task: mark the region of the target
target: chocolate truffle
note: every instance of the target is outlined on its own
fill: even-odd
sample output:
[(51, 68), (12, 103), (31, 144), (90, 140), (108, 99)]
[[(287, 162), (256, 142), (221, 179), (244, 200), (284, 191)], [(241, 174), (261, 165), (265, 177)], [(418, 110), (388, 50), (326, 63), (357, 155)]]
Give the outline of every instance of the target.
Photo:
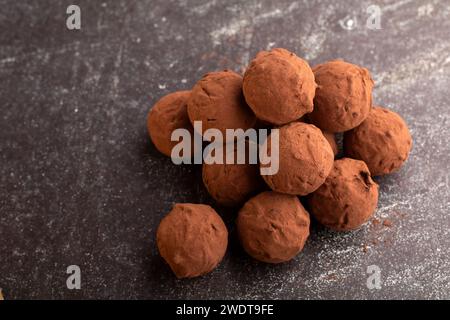
[(187, 112), (187, 101), (190, 95), (190, 91), (179, 91), (167, 95), (163, 97), (153, 106), (148, 115), (147, 120), (147, 128), (151, 139), (156, 148), (165, 155), (170, 157), (172, 149), (179, 141), (171, 141), (171, 134), (176, 129), (182, 128), (187, 129), (191, 132), (191, 136), (193, 136), (193, 129), (190, 123)]
[(237, 164), (236, 159), (237, 151), (235, 147), (234, 150), (235, 160), (234, 164), (227, 164), (225, 160), (227, 152), (225, 146), (222, 151), (224, 155), (224, 159), (223, 164), (210, 164), (204, 163), (202, 169), (202, 175), (204, 184), (210, 195), (220, 204), (224, 206), (234, 206), (242, 204), (250, 196), (263, 188), (264, 184), (259, 173), (259, 166), (256, 164), (249, 164), (248, 156), (244, 164)]
[(268, 191), (260, 194), (249, 200), (240, 211), (237, 220), (237, 228), (240, 240), (246, 252), (257, 260), (269, 263), (281, 263), (292, 259), (302, 250), (309, 235), (310, 218), (308, 213), (304, 208), (296, 196), (289, 195)]
[[(300, 122), (294, 122), (279, 128), (279, 169), (277, 173), (272, 175), (263, 175), (264, 179), (271, 189), (278, 192), (295, 195), (306, 195), (314, 191), (324, 182), (330, 171), (333, 165), (334, 155), (330, 145), (320, 130), (313, 125)], [(271, 143), (272, 133), (266, 141), (268, 152), (272, 156)], [(269, 166), (261, 164), (261, 167)]]
[(388, 174), (399, 169), (407, 159), (412, 146), (412, 139), (407, 126), (403, 119), (396, 113), (381, 107), (374, 107), (365, 121), (358, 127), (344, 134), (344, 151), (347, 157), (364, 160), (373, 176)]
[(295, 55), (295, 54), (284, 49), (274, 49), (268, 52), (264, 51), (260, 52), (250, 64), (244, 75), (243, 90), (246, 100), (249, 105), (258, 118), (273, 124), (282, 125), (298, 119), (313, 110), (313, 100), (316, 88), (316, 84), (314, 80), (314, 75), (308, 63)]
[(372, 90), (374, 83), (367, 69), (339, 60), (336, 60), (315, 66), (313, 69), (316, 81), (318, 86), (314, 100), (314, 111), (308, 115), (311, 122), (323, 130), (330, 132), (343, 132), (351, 129), (357, 126), (367, 117), (372, 106)]
[(192, 90), (191, 96), (188, 102), (188, 113), (191, 123), (195, 121), (201, 121), (203, 131), (211, 128), (218, 129), (225, 135), (226, 129), (241, 129), (246, 130), (254, 126), (256, 122), (256, 117), (246, 103), (242, 91), (242, 76), (232, 71), (225, 70), (220, 72), (212, 72), (205, 75), (197, 83)]
[(329, 228), (339, 231), (347, 231), (359, 228), (363, 224), (372, 216), (376, 208), (378, 200), (378, 186), (372, 179), (366, 164), (362, 161), (348, 158), (343, 158), (335, 161), (332, 169), (324, 184), (319, 187), (315, 192), (308, 196), (308, 203), (311, 213), (320, 223)]
[(224, 222), (214, 209), (207, 205), (186, 203), (182, 204), (175, 204), (173, 208), (168, 215), (163, 218), (157, 230), (157, 244), (160, 254), (169, 265), (178, 278), (189, 278), (199, 276), (207, 273), (211, 271), (217, 266), (224, 256), (227, 247), (228, 239), (228, 233)]
[(336, 138), (334, 133), (330, 133), (328, 132), (322, 131), (323, 134), (326, 139), (330, 145), (335, 156), (338, 154), (338, 147), (336, 142)]

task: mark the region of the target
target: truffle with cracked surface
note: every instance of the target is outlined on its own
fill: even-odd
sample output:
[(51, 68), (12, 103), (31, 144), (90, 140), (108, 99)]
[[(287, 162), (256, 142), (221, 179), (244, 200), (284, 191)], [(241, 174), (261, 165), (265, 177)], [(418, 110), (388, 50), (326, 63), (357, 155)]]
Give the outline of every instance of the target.
[(396, 171), (404, 164), (408, 157), (412, 146), (412, 139), (408, 128), (404, 120), (396, 113), (385, 108), (379, 107), (374, 107), (365, 121), (359, 126), (349, 131), (344, 134), (344, 153), (349, 157), (365, 161), (369, 169), (373, 176), (385, 175)]
[(308, 196), (308, 205), (312, 215), (323, 225), (331, 229), (339, 231), (348, 231), (356, 229), (362, 226), (374, 213), (377, 206), (378, 198), (378, 186), (372, 179), (369, 170), (363, 161), (346, 158), (342, 158), (334, 162), (333, 168), (324, 183), (315, 192)]
[(267, 191), (260, 194), (254, 197), (247, 202), (239, 212), (237, 220), (237, 228), (240, 240), (246, 252), (254, 258), (260, 261), (270, 263), (279, 263), (288, 261), (295, 257), (303, 248), (309, 234), (310, 218), (308, 213), (304, 208), (296, 196)]

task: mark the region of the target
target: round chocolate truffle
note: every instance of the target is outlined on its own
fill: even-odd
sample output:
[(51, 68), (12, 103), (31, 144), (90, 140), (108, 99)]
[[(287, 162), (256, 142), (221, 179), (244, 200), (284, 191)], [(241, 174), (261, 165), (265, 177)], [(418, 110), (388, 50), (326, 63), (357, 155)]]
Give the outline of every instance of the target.
[(244, 75), (243, 90), (246, 100), (249, 105), (258, 118), (273, 124), (282, 125), (298, 119), (313, 110), (313, 100), (316, 88), (316, 84), (314, 80), (314, 75), (308, 63), (295, 55), (295, 54), (284, 49), (274, 49), (268, 52), (264, 51), (259, 53), (256, 57), (250, 64)]
[[(237, 164), (237, 148), (232, 149), (227, 151), (225, 147), (221, 151), (224, 156), (224, 158), (221, 164), (217, 163), (210, 164), (204, 163), (202, 167), (202, 175), (204, 184), (209, 193), (220, 205), (227, 206), (234, 206), (242, 204), (250, 196), (263, 188), (264, 184), (259, 173), (259, 166), (256, 164), (250, 164), (247, 156), (244, 164)], [(227, 154), (232, 157), (234, 152), (234, 164), (226, 164), (226, 158)]]
[[(180, 128), (189, 130), (193, 137), (193, 131), (187, 112), (187, 101), (190, 95), (190, 91), (179, 91), (167, 95), (163, 97), (153, 106), (148, 115), (147, 120), (147, 128), (151, 139), (156, 148), (165, 155), (170, 157), (172, 149), (179, 141), (171, 141), (171, 136), (173, 131)], [(190, 155), (186, 155), (188, 158)]]
[(308, 115), (311, 122), (323, 130), (330, 132), (343, 132), (351, 129), (357, 126), (367, 117), (372, 106), (372, 90), (374, 83), (367, 69), (340, 60), (336, 60), (315, 66), (313, 69), (316, 81), (318, 86), (314, 100), (314, 111)]
[(303, 248), (309, 234), (310, 218), (308, 213), (304, 208), (296, 196), (289, 195), (268, 191), (260, 194), (247, 201), (239, 213), (237, 220), (237, 228), (241, 243), (248, 254), (257, 260), (269, 263), (279, 263), (288, 261), (295, 257)]
[[(330, 145), (320, 130), (313, 125), (300, 122), (294, 122), (279, 128), (279, 169), (277, 173), (270, 175), (263, 175), (264, 179), (271, 189), (278, 192), (295, 195), (306, 195), (314, 191), (324, 182), (330, 171), (333, 165), (334, 155)], [(271, 157), (276, 159), (276, 155), (272, 150), (272, 133), (266, 141), (268, 153)], [(261, 163), (261, 168), (268, 167), (271, 165)]]
[(219, 129), (225, 135), (226, 129), (241, 129), (246, 130), (254, 126), (256, 122), (256, 117), (246, 103), (242, 91), (242, 76), (229, 70), (218, 72), (212, 72), (204, 75), (202, 79), (197, 82), (192, 91), (188, 104), (188, 114), (192, 124), (196, 121), (201, 121), (203, 132), (210, 128)]
[(396, 113), (381, 107), (374, 107), (365, 121), (359, 126), (349, 131), (344, 134), (344, 153), (349, 157), (365, 161), (369, 169), (373, 176), (384, 175), (395, 171), (399, 169), (407, 159), (412, 146), (412, 139), (407, 126), (403, 119)]
[(330, 133), (328, 132), (322, 131), (323, 134), (326, 139), (330, 145), (335, 156), (338, 154), (338, 148), (335, 135), (334, 133)]
[(324, 183), (315, 192), (308, 196), (308, 203), (311, 213), (320, 223), (329, 228), (339, 231), (347, 231), (359, 228), (363, 224), (372, 216), (376, 208), (378, 200), (378, 186), (372, 179), (366, 164), (362, 161), (348, 158), (343, 158), (335, 161), (331, 172)]
[(178, 278), (189, 278), (199, 276), (207, 273), (211, 271), (217, 266), (224, 256), (227, 247), (228, 239), (228, 233), (224, 222), (214, 209), (207, 205), (183, 203), (184, 204), (175, 204), (173, 208), (168, 215), (163, 218), (157, 230), (157, 245), (160, 253), (164, 260), (168, 263), (172, 270)]

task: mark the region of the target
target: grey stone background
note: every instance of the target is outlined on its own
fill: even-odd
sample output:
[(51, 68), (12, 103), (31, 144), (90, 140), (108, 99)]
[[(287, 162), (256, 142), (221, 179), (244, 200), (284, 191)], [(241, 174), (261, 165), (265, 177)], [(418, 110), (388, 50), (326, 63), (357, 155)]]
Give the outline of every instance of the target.
[[(278, 298), (301, 299), (330, 298), (383, 299), (450, 298), (450, 174), (449, 144), (450, 124), (450, 0), (279, 1), (160, 0), (150, 1), (34, 1), (0, 0), (0, 285), (7, 299), (114, 298), (148, 299), (187, 298)], [(378, 180), (381, 185), (377, 224), (372, 222), (357, 232), (342, 234), (328, 232), (315, 224), (304, 251), (293, 261), (280, 265), (264, 265), (251, 260), (238, 245), (233, 225), (236, 211), (217, 208), (231, 228), (230, 245), (225, 259), (214, 272), (201, 278), (177, 281), (157, 253), (155, 232), (159, 222), (175, 202), (212, 202), (201, 183), (199, 167), (176, 166), (156, 151), (147, 137), (145, 122), (147, 111), (157, 99), (171, 91), (190, 88), (205, 72), (229, 68), (240, 72), (257, 52), (272, 47), (286, 47), (314, 64), (334, 58), (342, 58), (370, 69), (376, 82), (375, 102), (399, 112), (409, 125), (415, 142), (410, 158), (400, 172)], [(82, 9), (82, 27), (80, 31), (68, 31), (65, 25), (67, 5), (77, 3)], [(73, 264), (80, 265), (82, 272), (82, 290), (66, 289), (66, 267)], [(382, 11), (381, 30), (366, 29), (367, 6), (378, 4)], [(378, 265), (381, 270), (382, 290), (369, 290), (366, 286), (368, 265)], [(392, 226), (383, 225), (387, 218)]]

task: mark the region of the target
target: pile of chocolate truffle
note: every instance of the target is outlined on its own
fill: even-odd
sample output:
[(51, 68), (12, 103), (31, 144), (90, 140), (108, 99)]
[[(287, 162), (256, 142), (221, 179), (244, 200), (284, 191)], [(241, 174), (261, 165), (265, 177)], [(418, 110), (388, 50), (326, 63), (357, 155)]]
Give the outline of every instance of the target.
[[(175, 92), (160, 99), (150, 110), (147, 123), (151, 139), (158, 150), (169, 157), (176, 142), (170, 141), (173, 129), (184, 128), (193, 133), (192, 122), (202, 121), (203, 129), (216, 128), (225, 134), (226, 129), (279, 128), (279, 171), (273, 175), (260, 175), (261, 164), (203, 164), (202, 173), (204, 186), (219, 205), (235, 207), (237, 215), (236, 223), (240, 242), (247, 253), (255, 259), (268, 263), (282, 263), (294, 258), (303, 248), (309, 235), (310, 212), (320, 224), (337, 231), (350, 231), (360, 227), (371, 218), (377, 206), (379, 189), (372, 177), (391, 173), (399, 169), (406, 160), (413, 144), (407, 125), (396, 112), (372, 104), (372, 90), (374, 83), (367, 69), (341, 60), (330, 61), (311, 68), (307, 62), (285, 49), (259, 52), (242, 76), (232, 71), (211, 72), (203, 76), (190, 91)], [(178, 278), (195, 277), (211, 272), (222, 260), (228, 244), (228, 231), (222, 219), (210, 205), (183, 203), (177, 205), (162, 219), (156, 234), (159, 252)], [(335, 133), (343, 133), (343, 157), (335, 159), (338, 152)]]

